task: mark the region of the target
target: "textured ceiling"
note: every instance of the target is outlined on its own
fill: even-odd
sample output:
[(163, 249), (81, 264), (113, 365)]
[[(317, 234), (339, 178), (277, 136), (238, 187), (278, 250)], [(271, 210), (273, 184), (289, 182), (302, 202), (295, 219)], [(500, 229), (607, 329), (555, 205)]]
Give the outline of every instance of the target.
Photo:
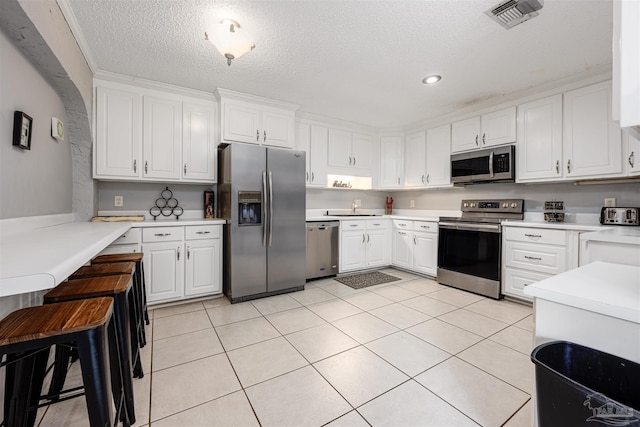
[[(68, 0), (98, 69), (211, 92), (220, 87), (299, 104), (303, 111), (381, 128), (402, 127), (494, 97), (611, 66), (612, 0), (546, 0), (539, 16), (507, 31), (483, 13), (499, 0), (233, 0)], [(252, 35), (257, 47), (227, 67), (226, 61), (203, 36), (208, 27), (224, 18), (236, 19)], [(442, 74), (443, 80), (434, 87), (421, 84), (422, 77), (433, 73)]]

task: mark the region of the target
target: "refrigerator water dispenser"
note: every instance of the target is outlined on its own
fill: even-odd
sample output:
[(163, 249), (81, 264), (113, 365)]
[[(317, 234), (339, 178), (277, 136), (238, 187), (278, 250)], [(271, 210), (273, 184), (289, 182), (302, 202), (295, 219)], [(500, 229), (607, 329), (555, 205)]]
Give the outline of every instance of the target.
[(238, 191), (238, 202), (239, 206), (238, 213), (238, 226), (253, 226), (262, 224), (262, 219), (261, 215), (262, 209), (262, 193), (253, 191)]

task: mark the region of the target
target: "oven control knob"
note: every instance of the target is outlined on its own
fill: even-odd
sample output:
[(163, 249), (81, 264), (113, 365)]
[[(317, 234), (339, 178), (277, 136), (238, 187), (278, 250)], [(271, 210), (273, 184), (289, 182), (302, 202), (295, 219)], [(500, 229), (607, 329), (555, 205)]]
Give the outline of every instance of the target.
[(517, 208), (518, 206), (519, 205), (515, 202), (512, 202), (511, 204), (511, 208)]
[(507, 208), (509, 207), (508, 203), (504, 202), (502, 205), (502, 208)]
[(476, 207), (476, 203), (475, 202), (471, 202), (470, 206), (471, 208), (475, 208)]
[(469, 203), (465, 202), (463, 204), (464, 209), (465, 208), (469, 207)]

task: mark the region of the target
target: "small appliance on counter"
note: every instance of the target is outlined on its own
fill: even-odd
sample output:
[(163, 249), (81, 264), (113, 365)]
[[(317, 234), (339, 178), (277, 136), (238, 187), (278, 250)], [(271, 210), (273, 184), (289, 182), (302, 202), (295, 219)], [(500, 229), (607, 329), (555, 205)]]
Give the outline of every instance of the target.
[(600, 218), (600, 223), (604, 225), (617, 225), (640, 226), (640, 207), (602, 207)]
[(544, 204), (544, 220), (547, 222), (563, 222), (565, 218), (564, 205), (563, 201), (546, 201)]

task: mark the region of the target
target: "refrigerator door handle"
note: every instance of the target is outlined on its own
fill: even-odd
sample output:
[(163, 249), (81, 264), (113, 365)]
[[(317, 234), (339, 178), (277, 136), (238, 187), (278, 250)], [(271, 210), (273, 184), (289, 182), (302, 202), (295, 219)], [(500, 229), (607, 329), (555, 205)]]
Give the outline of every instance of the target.
[(266, 173), (264, 170), (262, 173), (263, 195), (264, 199), (263, 208), (263, 241), (262, 246), (264, 247), (266, 246), (267, 236), (267, 190), (266, 177)]
[(270, 209), (269, 218), (269, 247), (273, 246), (272, 245), (273, 223), (273, 184), (272, 173), (273, 172), (269, 171), (269, 211)]

